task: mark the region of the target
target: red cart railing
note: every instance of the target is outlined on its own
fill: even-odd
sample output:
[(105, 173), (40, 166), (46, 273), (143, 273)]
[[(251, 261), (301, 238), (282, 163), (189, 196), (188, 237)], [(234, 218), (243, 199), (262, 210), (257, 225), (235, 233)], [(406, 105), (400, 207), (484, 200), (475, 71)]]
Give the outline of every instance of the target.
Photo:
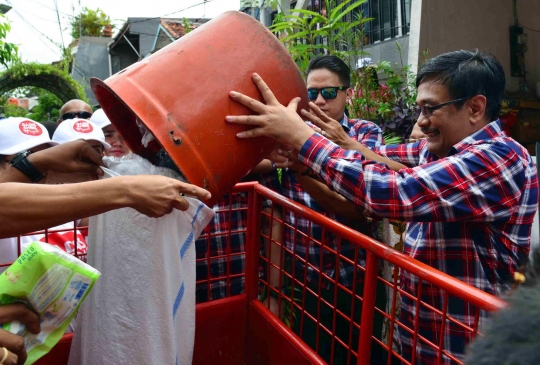
[[(233, 251), (229, 245), (225, 251), (214, 255), (210, 252), (199, 257), (198, 262), (222, 259), (226, 266), (223, 275), (208, 275), (197, 281), (197, 285), (222, 281), (227, 290), (224, 298), (197, 304), (194, 364), (318, 364), (335, 363), (338, 352), (347, 363), (369, 364), (374, 347), (381, 351), (387, 364), (399, 362), (416, 364), (417, 358), (405, 359), (393, 342), (403, 330), (413, 337), (415, 343), (430, 347), (437, 353), (438, 363), (462, 364), (444, 346), (444, 342), (432, 343), (422, 336), (418, 327), (418, 311), (412, 329), (399, 321), (399, 299), (406, 296), (417, 304), (431, 311), (441, 324), (441, 334), (449, 323), (471, 338), (476, 335), (484, 313), (504, 308), (505, 302), (499, 299), (404, 255), (396, 250), (310, 210), (256, 183), (237, 184), (234, 191), (247, 194), (247, 204), (242, 207), (229, 208), (229, 213), (241, 211), (246, 216), (247, 228), (237, 233), (245, 234), (245, 252)], [(288, 229), (335, 256), (336, 262), (354, 266), (353, 285), (342, 285), (337, 275), (329, 276), (310, 261), (282, 243), (275, 229)], [(421, 289), (415, 297), (400, 289), (400, 274), (403, 270), (415, 275), (420, 285), (427, 283), (444, 291), (443, 304), (439, 307), (420, 301)], [(303, 216), (322, 228), (322, 237), (314, 237), (283, 221), (282, 216), (285, 211), (297, 216)], [(447, 314), (448, 300), (458, 298), (469, 304), (475, 314), (473, 323), (465, 323)], [(72, 337), (68, 333), (50, 353), (40, 360), (38, 364), (66, 364)], [(245, 255), (245, 272), (232, 272), (226, 263), (238, 255)], [(244, 293), (233, 293), (228, 289), (231, 281), (242, 277), (246, 280)], [(379, 275), (383, 260), (394, 267), (390, 280)], [(307, 282), (305, 273), (299, 272), (302, 267), (316, 273), (319, 279), (315, 284)], [(325, 235), (334, 235), (338, 241), (338, 250), (325, 246)], [(386, 323), (386, 338), (374, 330), (374, 323), (381, 319)], [(344, 255), (340, 249), (347, 241), (354, 244), (354, 255)], [(307, 309), (306, 304), (308, 296), (316, 303), (315, 309)], [(380, 293), (386, 293), (386, 306), (379, 305)], [(216, 234), (206, 231), (201, 238), (211, 240)], [(351, 303), (344, 303), (337, 293), (351, 298)], [(335, 295), (329, 299), (322, 296), (322, 292), (331, 293), (333, 289)], [(315, 339), (308, 345), (302, 339), (308, 335)], [(271, 285), (270, 276), (278, 277), (278, 285)], [(330, 322), (322, 321), (322, 312), (329, 314)], [(307, 322), (312, 325), (313, 333), (305, 333)], [(323, 342), (328, 346), (326, 355), (322, 350)], [(264, 199), (268, 209), (262, 209)]]

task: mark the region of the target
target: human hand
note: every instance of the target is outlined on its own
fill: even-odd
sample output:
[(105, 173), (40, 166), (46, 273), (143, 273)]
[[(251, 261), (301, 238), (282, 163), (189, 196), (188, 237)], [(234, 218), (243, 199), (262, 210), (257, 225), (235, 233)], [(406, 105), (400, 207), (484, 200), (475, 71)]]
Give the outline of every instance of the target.
[(303, 117), (311, 122), (321, 130), (321, 134), (328, 139), (343, 148), (347, 149), (348, 144), (352, 141), (351, 137), (347, 134), (340, 123), (336, 120), (328, 116), (314, 103), (310, 101), (309, 105), (311, 112), (302, 109), (300, 112)]
[(130, 200), (127, 205), (149, 217), (156, 218), (171, 213), (173, 209), (187, 210), (189, 206), (188, 202), (181, 194), (187, 195), (204, 200), (208, 199), (212, 196), (208, 191), (194, 185), (181, 182), (177, 180), (162, 176), (154, 175), (138, 175), (136, 176), (128, 176), (118, 177), (126, 180), (126, 187)]
[(29, 161), (32, 162), (37, 169), (42, 172), (52, 171), (60, 173), (85, 173), (94, 175), (103, 176), (103, 171), (98, 167), (103, 166), (102, 158), (99, 154), (87, 141), (81, 140), (77, 140), (55, 146), (32, 154), (28, 156)]
[(302, 119), (297, 113), (297, 109), (300, 98), (296, 98), (291, 101), (287, 107), (281, 105), (267, 85), (259, 75), (253, 74), (253, 80), (261, 92), (266, 104), (266, 105), (256, 100), (237, 92), (231, 91), (230, 96), (232, 99), (258, 113), (260, 115), (236, 116), (227, 116), (226, 121), (230, 123), (248, 125), (256, 128), (241, 132), (236, 135), (240, 138), (251, 138), (263, 136), (269, 137), (279, 142), (291, 145), (299, 150), (304, 143), (314, 132)]
[[(28, 331), (34, 334), (38, 334), (40, 331), (40, 325), (39, 316), (22, 303), (0, 305), (0, 323), (8, 323), (15, 320), (19, 321), (26, 325)], [(9, 365), (15, 364), (22, 365), (26, 361), (27, 355), (23, 338), (4, 330), (0, 330), (0, 359), (5, 358), (2, 364)], [(7, 351), (7, 358), (5, 352), (1, 349), (3, 346)]]

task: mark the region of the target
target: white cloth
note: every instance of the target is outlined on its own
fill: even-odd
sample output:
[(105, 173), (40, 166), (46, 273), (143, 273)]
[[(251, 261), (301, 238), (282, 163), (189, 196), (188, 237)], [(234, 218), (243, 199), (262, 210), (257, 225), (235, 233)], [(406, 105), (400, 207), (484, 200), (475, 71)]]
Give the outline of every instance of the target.
[(101, 272), (102, 276), (82, 306), (77, 318), (77, 322), (69, 360), (69, 365), (150, 364), (191, 364), (193, 351), (195, 327), (195, 241), (213, 216), (213, 211), (198, 200), (188, 198), (191, 207), (185, 212), (176, 210), (161, 218), (155, 219), (147, 217), (130, 208), (116, 210), (90, 218), (88, 263)]

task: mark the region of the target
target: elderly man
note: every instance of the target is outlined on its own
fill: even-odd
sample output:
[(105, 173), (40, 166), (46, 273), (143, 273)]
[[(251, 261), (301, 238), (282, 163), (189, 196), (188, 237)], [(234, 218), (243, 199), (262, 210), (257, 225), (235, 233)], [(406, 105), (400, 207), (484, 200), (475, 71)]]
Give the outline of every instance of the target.
[(60, 109), (58, 123), (62, 123), (62, 121), (69, 119), (74, 119), (79, 118), (84, 119), (88, 119), (92, 116), (93, 112), (92, 108), (85, 102), (81, 100), (77, 99), (72, 99), (64, 104)]
[[(259, 116), (227, 116), (228, 122), (251, 125), (256, 128), (238, 134), (239, 138), (268, 136), (299, 151), (298, 158), (329, 186), (360, 207), (379, 216), (408, 221), (409, 225), (404, 244), (404, 252), (414, 258), (489, 293), (498, 295), (507, 290), (513, 274), (522, 264), (529, 251), (531, 226), (537, 208), (538, 185), (536, 168), (527, 151), (502, 131), (498, 115), (505, 86), (505, 76), (501, 65), (492, 55), (481, 52), (456, 51), (438, 56), (423, 64), (417, 76), (419, 125), (428, 138), (413, 144), (380, 147), (374, 152), (408, 166), (397, 172), (390, 170), (387, 165), (373, 161), (377, 155), (359, 145), (358, 151), (342, 149), (308, 127), (296, 113), (298, 99), (294, 99), (287, 108), (280, 104), (258, 75), (253, 76), (268, 105), (231, 91), (231, 98), (253, 109)], [(412, 329), (415, 312), (419, 311), (419, 331), (424, 338), (436, 344), (440, 343), (454, 356), (461, 358), (471, 337), (452, 322), (446, 322), (441, 340), (441, 319), (423, 306), (419, 308), (408, 297), (403, 296), (400, 321)], [(415, 297), (421, 289), (421, 300), (441, 311), (443, 292), (427, 283), (419, 284), (418, 278), (404, 272), (402, 286)], [(401, 330), (404, 356), (410, 360), (414, 351), (418, 362), (431, 364), (436, 362), (438, 354), (420, 339), (413, 349), (414, 339), (407, 331)], [(471, 326), (475, 321), (473, 308), (463, 301), (451, 297), (447, 310), (449, 315)], [(443, 363), (449, 363), (450, 359), (443, 354)]]

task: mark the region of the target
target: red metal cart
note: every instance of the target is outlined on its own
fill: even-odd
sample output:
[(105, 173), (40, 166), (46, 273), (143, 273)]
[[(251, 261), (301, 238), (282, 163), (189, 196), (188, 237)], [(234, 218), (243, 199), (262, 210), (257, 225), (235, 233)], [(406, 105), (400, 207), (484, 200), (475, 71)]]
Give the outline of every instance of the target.
[[(438, 354), (439, 362), (462, 364), (444, 349), (443, 342), (435, 343), (427, 342), (419, 333), (416, 317), (413, 328), (405, 328), (396, 315), (399, 296), (411, 296), (400, 289), (399, 272), (405, 270), (417, 276), (420, 282), (427, 282), (445, 291), (443, 308), (435, 308), (420, 301), (419, 297), (409, 298), (431, 309), (435, 315), (440, 317), (444, 332), (444, 323), (451, 323), (472, 336), (477, 334), (482, 311), (489, 312), (504, 308), (505, 302), (406, 256), (396, 250), (295, 203), (256, 183), (242, 183), (235, 186), (235, 192), (248, 193), (248, 204), (244, 207), (234, 209), (244, 210), (247, 216), (246, 243), (246, 252), (231, 252), (230, 247), (221, 255), (213, 257), (209, 254), (199, 260), (209, 260), (219, 258), (230, 260), (234, 255), (245, 255), (245, 272), (232, 274), (227, 265), (226, 275), (206, 279), (210, 282), (222, 280), (228, 289), (226, 298), (198, 304), (196, 311), (196, 334), (193, 364), (295, 364), (323, 364), (327, 363), (317, 354), (320, 339), (324, 336), (330, 339), (332, 355), (338, 347), (347, 352), (347, 363), (369, 364), (372, 341), (376, 342), (387, 354), (386, 364), (392, 364), (395, 359), (402, 360), (400, 353), (391, 345), (396, 329), (409, 332), (417, 343), (432, 347)], [(354, 258), (343, 255), (338, 250), (333, 252), (337, 259), (355, 266), (355, 280), (363, 280), (363, 291), (357, 294), (336, 279), (319, 272), (323, 279), (315, 289), (306, 284), (305, 277), (292, 274), (285, 264), (285, 255), (318, 271), (314, 266), (272, 237), (271, 229), (263, 229), (263, 223), (271, 220), (283, 224), (277, 210), (286, 210), (297, 216), (303, 216), (323, 228), (323, 235), (331, 233), (356, 245)], [(349, 294), (353, 299), (362, 303), (361, 317), (341, 310), (336, 298), (333, 303), (323, 298), (318, 297), (318, 309), (323, 307), (333, 312), (333, 322), (329, 325), (321, 322), (319, 316), (308, 312), (301, 301), (295, 299), (295, 295), (316, 297), (321, 291), (321, 282), (329, 283), (336, 289)], [(445, 308), (450, 297), (460, 298), (470, 304), (477, 313), (474, 323), (461, 323), (458, 319), (449, 317)], [(67, 334), (52, 351), (40, 360), (37, 364), (67, 364), (72, 335)], [(303, 322), (309, 320), (316, 324), (315, 343), (311, 345), (315, 350), (302, 341), (302, 333), (295, 334), (289, 326), (295, 321)], [(270, 285), (265, 275), (261, 275), (262, 269), (279, 271), (281, 288), (287, 280), (294, 288), (288, 292)], [(373, 324), (375, 316), (382, 316), (388, 324), (389, 332), (385, 342), (373, 335)], [(231, 296), (228, 283), (236, 277), (245, 277), (245, 293)], [(388, 294), (389, 311), (376, 306), (377, 288), (383, 286)], [(382, 260), (395, 266), (389, 281), (378, 275)], [(261, 245), (268, 242), (267, 251), (279, 249), (279, 261), (269, 261), (270, 252), (261, 255)], [(261, 301), (261, 292), (278, 301), (278, 316), (270, 311), (270, 300)], [(349, 337), (345, 339), (337, 334), (337, 321), (348, 324)], [(365, 250), (365, 265), (359, 263), (358, 255), (361, 249)], [(271, 201), (271, 208), (262, 211), (262, 200)], [(323, 245), (319, 241), (308, 237), (313, 245)], [(415, 357), (403, 363), (417, 363)], [(353, 331), (358, 332), (358, 340), (352, 335)], [(298, 229), (288, 225), (287, 229)]]

